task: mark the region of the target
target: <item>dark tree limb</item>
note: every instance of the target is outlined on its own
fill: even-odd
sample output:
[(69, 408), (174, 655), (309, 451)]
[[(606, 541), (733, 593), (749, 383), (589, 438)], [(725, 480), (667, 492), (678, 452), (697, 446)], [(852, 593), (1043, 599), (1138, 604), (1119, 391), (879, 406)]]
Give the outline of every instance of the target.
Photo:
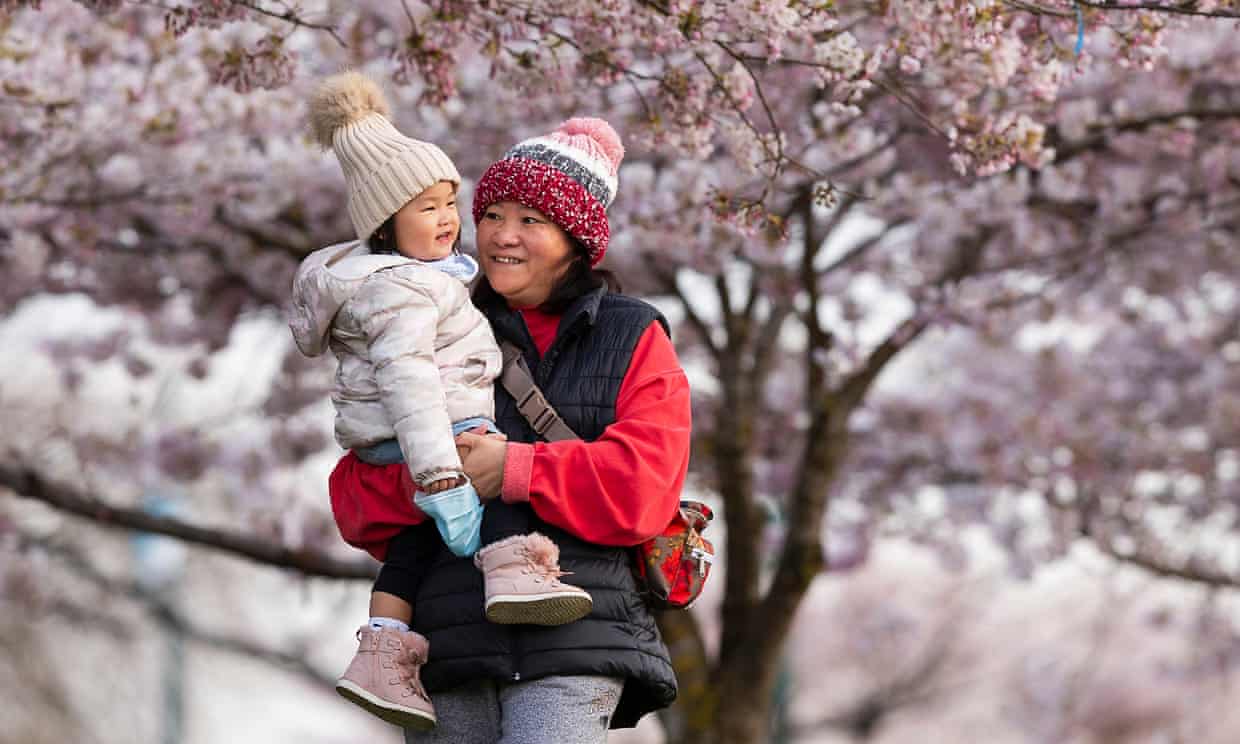
[(1080, 142), (1068, 144), (1061, 144), (1062, 137), (1057, 126), (1049, 128), (1046, 137), (1047, 146), (1056, 148), (1055, 163), (1062, 163), (1088, 152), (1103, 150), (1109, 147), (1116, 133), (1142, 132), (1154, 127), (1173, 123), (1182, 119), (1193, 119), (1201, 121), (1224, 121), (1240, 119), (1240, 108), (1225, 107), (1223, 108), (1189, 108), (1152, 114), (1144, 116), (1098, 124), (1092, 127), (1090, 136)]
[[(63, 563), (77, 575), (83, 577), (111, 596), (124, 596), (142, 605), (157, 623), (167, 629), (180, 633), (187, 640), (250, 659), (258, 659), (297, 673), (325, 689), (334, 689), (334, 678), (320, 671), (307, 662), (305, 649), (279, 650), (270, 648), (250, 640), (204, 629), (188, 619), (157, 591), (145, 588), (137, 582), (120, 580), (102, 574), (87, 557), (68, 547), (39, 540), (37, 544)], [(71, 615), (83, 618), (95, 615), (88, 624), (92, 627), (109, 617), (99, 612), (97, 608), (77, 607), (66, 600), (55, 606), (56, 611), (70, 610)], [(111, 619), (113, 625), (118, 621)]]
[(675, 296), (685, 312), (686, 318), (697, 333), (705, 347), (709, 350), (711, 357), (718, 361), (720, 354), (720, 350), (713, 340), (711, 335), (712, 329), (696, 311), (678, 284), (676, 272), (652, 266), (650, 270), (656, 279), (665, 290)]
[(251, 560), (262, 564), (291, 569), (307, 576), (340, 579), (374, 579), (378, 565), (370, 559), (341, 560), (311, 549), (295, 548), (272, 544), (268, 539), (229, 530), (199, 527), (171, 517), (155, 515), (139, 509), (114, 506), (80, 493), (68, 486), (49, 482), (33, 470), (0, 463), (0, 487), (8, 488), (21, 497), (43, 502), (61, 511), (81, 517), (107, 528), (134, 530), (163, 535)]

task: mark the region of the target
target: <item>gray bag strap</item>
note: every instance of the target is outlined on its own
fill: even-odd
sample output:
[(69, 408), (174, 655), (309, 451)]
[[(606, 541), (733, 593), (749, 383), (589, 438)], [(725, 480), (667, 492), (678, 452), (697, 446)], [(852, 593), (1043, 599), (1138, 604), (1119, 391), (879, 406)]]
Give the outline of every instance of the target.
[(500, 344), (503, 360), (503, 367), (500, 379), (501, 384), (515, 400), (518, 410), (530, 424), (538, 435), (549, 441), (558, 441), (580, 438), (563, 420), (547, 400), (534, 381), (520, 350), (515, 344), (505, 341)]

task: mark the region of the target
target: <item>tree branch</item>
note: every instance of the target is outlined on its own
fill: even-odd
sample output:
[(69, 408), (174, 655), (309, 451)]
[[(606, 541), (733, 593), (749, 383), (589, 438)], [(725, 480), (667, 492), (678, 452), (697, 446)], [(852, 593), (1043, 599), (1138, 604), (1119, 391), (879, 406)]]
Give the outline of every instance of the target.
[(1219, 120), (1240, 119), (1240, 108), (1188, 108), (1179, 110), (1163, 112), (1143, 117), (1097, 124), (1092, 127), (1093, 135), (1081, 142), (1062, 147), (1058, 145), (1062, 138), (1056, 125), (1048, 129), (1046, 140), (1047, 147), (1054, 147), (1056, 151), (1055, 163), (1060, 163), (1076, 157), (1085, 152), (1100, 150), (1108, 146), (1116, 132), (1136, 132), (1188, 118), (1206, 121)]
[(1157, 576), (1181, 580), (1216, 588), (1226, 588), (1233, 589), (1240, 588), (1240, 578), (1219, 568), (1205, 565), (1200, 561), (1190, 559), (1184, 563), (1178, 564), (1156, 558), (1150, 555), (1138, 553), (1126, 554), (1118, 550), (1106, 539), (1092, 539), (1093, 544), (1102, 552), (1117, 561), (1138, 567)]
[(263, 564), (292, 569), (307, 576), (341, 579), (373, 579), (378, 565), (370, 559), (341, 560), (311, 549), (293, 548), (277, 545), (259, 537), (226, 530), (198, 527), (170, 517), (155, 515), (139, 509), (113, 506), (81, 494), (66, 486), (50, 483), (33, 470), (0, 464), (0, 486), (10, 489), (21, 497), (44, 502), (62, 511), (90, 520), (107, 528), (136, 530), (163, 535), (245, 558)]
[(851, 413), (860, 403), (878, 376), (891, 360), (916, 339), (930, 324), (929, 318), (916, 314), (901, 323), (881, 344), (872, 351), (861, 368), (850, 374), (837, 389), (836, 395), (843, 404), (846, 415)]
[(1219, 10), (1205, 11), (1196, 9), (1197, 2), (1182, 3), (1175, 5), (1168, 5), (1158, 2), (1132, 2), (1128, 0), (1121, 2), (1114, 0), (1076, 0), (1077, 3), (1091, 9), (1107, 11), (1126, 11), (1143, 10), (1178, 15), (1225, 19), (1233, 19), (1240, 18), (1240, 10)]
[(695, 310), (684, 293), (679, 287), (676, 272), (663, 269), (652, 265), (649, 270), (658, 282), (669, 292), (675, 296), (680, 303), (686, 315), (687, 319), (701, 338), (702, 342), (716, 361), (720, 358), (720, 350), (711, 337), (712, 330)]
[(174, 608), (168, 600), (157, 592), (145, 588), (135, 581), (122, 581), (105, 575), (98, 570), (93, 562), (68, 546), (52, 544), (45, 540), (34, 540), (33, 542), (63, 562), (66, 566), (110, 595), (123, 595), (143, 605), (156, 621), (163, 627), (180, 633), (188, 640), (251, 659), (258, 659), (296, 672), (323, 687), (329, 689), (334, 687), (334, 678), (318, 670), (307, 662), (305, 649), (282, 651), (263, 646), (253, 641), (203, 629), (192, 622)]
[[(1128, 551), (1118, 549), (1113, 543), (1111, 535), (1098, 511), (1099, 497), (1090, 490), (1085, 490), (1080, 500), (1073, 504), (1065, 504), (1048, 494), (1043, 495), (1044, 501), (1053, 508), (1077, 513), (1079, 520), (1078, 531), (1104, 554), (1117, 561), (1140, 568), (1159, 577), (1182, 580), (1214, 588), (1240, 588), (1240, 576), (1192, 556), (1185, 560), (1177, 562), (1154, 555), (1159, 551), (1147, 549), (1154, 538), (1146, 534), (1134, 539), (1137, 545), (1136, 549)], [(1126, 526), (1129, 532), (1139, 532), (1139, 525), (1131, 524)]]

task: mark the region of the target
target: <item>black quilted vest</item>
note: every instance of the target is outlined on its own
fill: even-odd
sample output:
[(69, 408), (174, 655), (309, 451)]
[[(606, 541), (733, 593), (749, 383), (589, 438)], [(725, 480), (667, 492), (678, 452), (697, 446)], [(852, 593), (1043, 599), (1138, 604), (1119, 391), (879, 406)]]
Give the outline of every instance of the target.
[[(676, 682), (669, 656), (650, 611), (636, 590), (627, 549), (588, 544), (538, 519), (530, 510), (533, 528), (555, 540), (561, 551), (561, 568), (572, 573), (570, 582), (589, 591), (595, 604), (587, 618), (559, 627), (497, 625), (484, 620), (482, 576), (471, 562), (440, 549), (421, 585), (415, 606), (414, 628), (430, 639), (430, 658), (421, 675), (431, 693), (483, 678), (511, 681), (530, 680), (553, 675), (601, 675), (626, 678), (625, 688), (610, 724), (612, 728), (633, 727), (642, 715), (669, 705), (676, 696)], [(557, 336), (545, 358), (540, 358), (521, 316), (501, 303), (483, 309), (498, 337), (521, 346), (540, 389), (569, 425), (585, 440), (595, 440), (614, 419), (616, 399), (637, 341), (653, 321), (668, 325), (657, 310), (640, 300), (599, 291), (580, 298), (562, 317)], [(534, 442), (535, 435), (502, 386), (496, 384), (496, 414), (498, 426), (513, 441)], [(438, 540), (432, 524), (423, 524), (427, 539)]]

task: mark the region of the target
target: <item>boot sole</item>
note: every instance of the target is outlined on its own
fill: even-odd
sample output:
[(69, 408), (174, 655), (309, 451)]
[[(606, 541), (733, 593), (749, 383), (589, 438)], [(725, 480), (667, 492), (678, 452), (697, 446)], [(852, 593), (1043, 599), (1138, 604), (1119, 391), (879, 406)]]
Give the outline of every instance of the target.
[(527, 624), (547, 626), (557, 626), (575, 621), (587, 615), (592, 610), (592, 600), (588, 594), (577, 594), (566, 595), (562, 592), (542, 595), (499, 595), (489, 598), (486, 603), (485, 613), (488, 620), (497, 624)]
[(387, 722), (403, 728), (425, 731), (433, 728), (438, 724), (434, 714), (398, 705), (381, 699), (351, 681), (341, 679), (337, 681), (335, 689), (341, 696)]

